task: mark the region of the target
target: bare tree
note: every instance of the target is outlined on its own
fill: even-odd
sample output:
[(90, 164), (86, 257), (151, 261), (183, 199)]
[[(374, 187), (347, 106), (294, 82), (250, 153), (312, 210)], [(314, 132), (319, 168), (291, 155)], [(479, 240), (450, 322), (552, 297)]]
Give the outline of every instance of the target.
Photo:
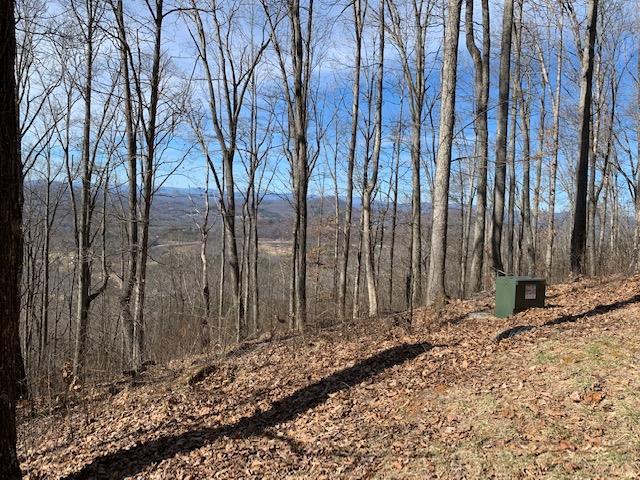
[[(516, 50), (517, 73), (514, 83), (515, 96), (519, 103), (521, 140), (522, 181), (520, 203), (520, 219), (519, 226), (517, 266), (516, 271), (527, 275), (531, 274), (535, 266), (534, 241), (531, 220), (531, 113), (532, 103), (530, 94), (532, 87), (531, 81), (532, 71), (532, 65), (526, 56), (522, 54), (525, 33), (524, 22), (523, 1), (518, 1), (518, 24), (514, 31), (516, 38)], [(515, 141), (512, 146), (515, 160)], [(515, 215), (510, 212), (511, 218)]]
[[(145, 324), (144, 315), (147, 269), (149, 253), (149, 233), (151, 210), (154, 192), (154, 182), (156, 166), (156, 155), (159, 142), (160, 123), (158, 111), (160, 102), (162, 72), (162, 36), (164, 19), (168, 13), (164, 13), (164, 0), (156, 0), (152, 2), (145, 2), (152, 21), (152, 40), (151, 71), (148, 79), (149, 85), (149, 96), (147, 101), (144, 94), (140, 72), (136, 78), (136, 88), (139, 106), (147, 105), (147, 116), (142, 109), (140, 113), (140, 122), (144, 144), (144, 160), (141, 173), (142, 179), (140, 220), (138, 273), (135, 292), (134, 329), (134, 339), (132, 357), (133, 368), (137, 371), (141, 369), (145, 361)], [(169, 114), (169, 118), (173, 118), (173, 114)]]
[[(422, 148), (422, 119), (427, 88), (426, 81), (426, 42), (427, 32), (431, 19), (431, 15), (436, 3), (429, 0), (419, 0), (411, 3), (411, 19), (405, 21), (401, 16), (396, 0), (386, 0), (389, 10), (389, 18), (388, 26), (390, 39), (398, 52), (409, 95), (409, 104), (411, 116), (411, 136), (412, 194), (411, 239), (410, 301), (412, 305), (419, 305), (422, 301), (422, 259), (421, 220), (422, 206), (420, 165)], [(414, 36), (412, 44), (408, 37), (407, 32), (412, 32)]]
[[(579, 114), (581, 120), (579, 138), (580, 143), (578, 163), (576, 173), (576, 186), (574, 219), (571, 237), (571, 250), (570, 257), (572, 274), (576, 277), (585, 273), (586, 230), (587, 210), (587, 189), (590, 134), (592, 84), (598, 8), (598, 0), (589, 0), (587, 12), (587, 44), (583, 45), (578, 28), (576, 39), (582, 59), (581, 64)], [(572, 19), (576, 19), (571, 4), (567, 2), (563, 5), (568, 9)]]
[[(507, 210), (507, 221), (506, 232), (504, 239), (501, 243), (501, 251), (504, 262), (503, 267), (504, 272), (510, 274), (516, 273), (517, 269), (517, 260), (518, 254), (515, 240), (517, 184), (516, 181), (516, 155), (518, 135), (517, 128), (517, 120), (519, 108), (521, 108), (521, 103), (520, 99), (516, 93), (517, 89), (516, 82), (512, 82), (512, 99), (509, 106), (510, 114), (508, 121), (508, 144), (506, 156), (508, 189)], [(520, 78), (522, 69), (521, 54), (521, 43), (516, 41), (512, 64), (514, 64), (514, 78)], [(513, 26), (514, 32), (522, 27), (521, 16), (518, 11), (517, 21), (515, 21)], [(523, 37), (517, 36), (518, 40)]]
[[(164, 0), (145, 1), (145, 8), (136, 17), (139, 23), (136, 35), (126, 35), (121, 24), (118, 30), (119, 50), (127, 52), (130, 81), (137, 107), (136, 124), (137, 129), (136, 138), (140, 137), (137, 148), (139, 160), (138, 173), (140, 182), (138, 203), (137, 236), (137, 267), (133, 297), (134, 301), (133, 322), (133, 344), (131, 350), (131, 363), (135, 372), (142, 369), (146, 360), (145, 319), (146, 284), (149, 253), (151, 212), (155, 192), (162, 186), (162, 182), (156, 183), (158, 167), (163, 153), (163, 147), (169, 143), (183, 108), (182, 104), (183, 96), (170, 91), (167, 79), (168, 62), (164, 58), (162, 50), (164, 23), (166, 18), (177, 10), (165, 10)], [(132, 159), (132, 137), (128, 136), (128, 151), (129, 163)], [(150, 52), (146, 52), (145, 44), (150, 44)], [(144, 63), (143, 58), (150, 59)]]
[(15, 346), (19, 344), (18, 331), (20, 308), (20, 279), (22, 267), (22, 164), (19, 156), (16, 93), (14, 72), (16, 49), (13, 0), (1, 0), (0, 5), (0, 122), (3, 126), (0, 131), (0, 241), (3, 245), (0, 261), (2, 272), (0, 276), (0, 310), (2, 314), (0, 325), (0, 476), (9, 480), (22, 478), (16, 450), (16, 416), (17, 380)]
[[(519, 254), (518, 271), (527, 275), (531, 275), (535, 267), (535, 260), (534, 243), (531, 219), (531, 204), (530, 197), (531, 183), (530, 179), (531, 169), (531, 143), (530, 134), (531, 112), (531, 100), (522, 85), (522, 76), (521, 76), (516, 87), (518, 91), (518, 97), (520, 100), (520, 105), (522, 140), (522, 182), (520, 212), (521, 214), (520, 225), (521, 230), (519, 238), (520, 243)], [(530, 81), (527, 81), (527, 92), (530, 91), (531, 85)], [(524, 77), (530, 77), (530, 69), (526, 68), (527, 71)], [(522, 35), (522, 30), (519, 29), (517, 34)], [(521, 44), (521, 40), (517, 43)]]
[(510, 83), (511, 54), (513, 23), (513, 12), (514, 0), (506, 0), (504, 4), (500, 56), (498, 105), (497, 110), (496, 145), (492, 224), (491, 244), (492, 266), (496, 274), (504, 274), (504, 269), (501, 251), (505, 196), (506, 158), (507, 134), (507, 128), (509, 105)]
[[(559, 36), (555, 59), (556, 65), (555, 90), (552, 96), (553, 121), (552, 130), (552, 145), (551, 160), (549, 168), (549, 182), (548, 199), (547, 240), (546, 244), (544, 272), (547, 277), (551, 275), (552, 264), (553, 260), (553, 247), (556, 235), (555, 228), (555, 218), (557, 175), (559, 151), (560, 119), (561, 92), (562, 84), (563, 59), (564, 45), (563, 40), (564, 18), (564, 9), (560, 8), (559, 13), (560, 17), (558, 27)], [(544, 78), (544, 86), (550, 86), (549, 75), (548, 69), (543, 55), (541, 46), (538, 42), (536, 45), (542, 74)]]
[[(303, 331), (306, 323), (307, 313), (307, 296), (306, 292), (307, 272), (307, 198), (310, 175), (313, 168), (313, 160), (309, 154), (308, 134), (309, 114), (309, 89), (312, 67), (312, 43), (314, 8), (313, 0), (302, 8), (299, 0), (286, 0), (283, 4), (269, 5), (263, 0), (263, 4), (271, 32), (271, 39), (282, 78), (284, 98), (286, 106), (288, 124), (287, 153), (291, 167), (291, 176), (294, 200), (294, 219), (292, 257), (292, 274), (290, 287), (291, 327), (297, 331)], [(288, 45), (283, 42), (283, 38), (277, 34), (278, 25), (283, 18), (287, 18), (289, 26)]]
[(462, 0), (449, 0), (448, 5), (444, 50), (444, 63), (442, 73), (442, 81), (441, 106), (438, 151), (436, 167), (435, 187), (433, 195), (433, 217), (429, 268), (428, 301), (438, 304), (443, 304), (446, 298), (445, 280), (450, 178), (451, 154), (454, 132), (457, 71), (458, 41), (459, 37)]
[(238, 340), (244, 339), (248, 333), (244, 306), (241, 298), (242, 284), (235, 223), (236, 209), (235, 199), (237, 192), (234, 174), (234, 159), (236, 154), (238, 141), (238, 128), (247, 90), (252, 83), (253, 73), (268, 42), (268, 38), (263, 38), (257, 49), (250, 45), (251, 48), (238, 50), (233, 42), (241, 40), (237, 36), (241, 30), (238, 25), (239, 5), (231, 5), (225, 11), (215, 1), (211, 6), (211, 14), (214, 50), (209, 52), (210, 41), (207, 35), (201, 12), (195, 0), (192, 0), (191, 13), (196, 32), (192, 36), (198, 52), (198, 56), (204, 70), (208, 97), (209, 113), (217, 143), (222, 153), (222, 162), (224, 166), (224, 178), (221, 177), (209, 154), (204, 152), (218, 189), (226, 238), (227, 262), (230, 270), (235, 309), (237, 336)]
[(123, 0), (110, 1), (116, 21), (120, 54), (125, 123), (127, 158), (128, 189), (127, 220), (128, 239), (126, 269), (123, 273), (121, 294), (119, 298), (124, 332), (130, 354), (133, 358), (134, 332), (134, 322), (132, 313), (131, 302), (134, 288), (137, 282), (138, 266), (138, 236), (139, 232), (138, 217), (138, 180), (137, 121), (135, 117), (134, 106), (129, 68), (131, 55), (124, 18)]
[(201, 240), (200, 251), (201, 273), (201, 285), (202, 299), (204, 311), (201, 321), (201, 347), (204, 352), (209, 348), (211, 340), (210, 312), (211, 308), (209, 273), (209, 264), (207, 252), (209, 233), (211, 228), (209, 220), (210, 214), (210, 191), (209, 187), (210, 179), (210, 174), (208, 165), (204, 165), (206, 170), (204, 185), (203, 198), (204, 208), (202, 214), (202, 221), (197, 225), (200, 233)]
[[(86, 356), (90, 304), (107, 289), (108, 275), (104, 268), (102, 284), (92, 292), (92, 266), (93, 262), (92, 249), (95, 237), (92, 230), (96, 203), (96, 195), (100, 185), (105, 178), (108, 167), (97, 172), (97, 159), (100, 141), (109, 123), (108, 117), (113, 114), (110, 105), (115, 81), (104, 102), (100, 121), (94, 126), (93, 110), (94, 72), (99, 29), (98, 25), (104, 13), (104, 7), (97, 1), (91, 0), (82, 5), (76, 0), (71, 1), (71, 10), (76, 21), (85, 46), (84, 59), (84, 81), (82, 88), (84, 115), (82, 130), (80, 170), (81, 186), (79, 203), (72, 194), (75, 233), (79, 266), (77, 298), (77, 330), (75, 343), (73, 368), (75, 378), (83, 379)], [(70, 175), (68, 179), (70, 192), (74, 190), (73, 179)], [(100, 181), (97, 190), (94, 184), (95, 174), (99, 175)]]
[[(256, 335), (262, 328), (260, 302), (258, 267), (259, 249), (259, 210), (273, 178), (273, 174), (268, 175), (267, 171), (268, 161), (273, 139), (273, 112), (270, 108), (263, 112), (259, 100), (259, 88), (257, 71), (253, 70), (250, 89), (249, 122), (249, 128), (242, 157), (246, 179), (246, 189), (244, 193), (243, 216), (243, 223), (245, 228), (244, 251), (243, 260), (245, 267), (245, 303), (247, 310), (249, 335)], [(252, 47), (255, 52), (260, 46), (255, 44), (252, 36)]]
[(478, 291), (482, 285), (486, 222), (488, 161), (488, 109), (490, 78), (490, 21), (488, 0), (482, 0), (482, 53), (476, 45), (474, 38), (474, 0), (466, 0), (465, 22), (466, 26), (466, 44), (473, 61), (474, 67), (475, 132), (476, 136), (475, 160), (478, 164), (477, 206), (471, 257), (471, 265), (469, 287), (471, 292)]
[[(598, 193), (596, 185), (597, 167), (602, 129), (604, 111), (605, 95), (604, 88), (606, 68), (603, 64), (602, 52), (603, 44), (601, 34), (596, 39), (597, 47), (594, 47), (594, 67), (595, 87), (595, 97), (592, 102), (592, 107), (593, 114), (591, 119), (590, 150), (588, 165), (587, 198), (586, 243), (586, 254), (588, 274), (592, 276), (596, 276), (596, 251), (597, 247), (596, 240), (596, 233), (597, 229), (596, 222)], [(601, 23), (604, 15), (599, 15), (599, 23)], [(596, 25), (596, 36), (598, 30)]]
[[(640, 168), (636, 168), (636, 173), (633, 184), (632, 190), (634, 193), (634, 212), (635, 216), (634, 241), (634, 254), (635, 270), (640, 272)], [(637, 115), (636, 122), (636, 134), (637, 160), (639, 166), (640, 164), (640, 141), (637, 140), (640, 139), (640, 116), (637, 112), (640, 112), (640, 40), (638, 40), (637, 50), (636, 53), (637, 59), (636, 96), (636, 101), (637, 103), (636, 110)]]
[[(369, 316), (378, 316), (378, 297), (374, 265), (374, 244), (372, 236), (372, 200), (377, 186), (382, 138), (382, 113), (385, 35), (385, 2), (380, 0), (378, 18), (379, 25), (378, 42), (378, 49), (376, 61), (375, 86), (374, 139), (373, 149), (370, 159), (367, 154), (364, 161), (364, 175), (362, 215), (363, 229), (363, 244), (365, 267), (365, 272), (368, 300)], [(373, 103), (373, 97), (368, 100)], [(371, 162), (371, 172), (368, 170)]]
[(355, 38), (354, 51), (354, 63), (352, 93), (351, 124), (347, 166), (347, 189), (345, 197), (344, 221), (342, 239), (342, 250), (340, 259), (338, 293), (338, 317), (344, 320), (345, 314), (347, 283), (347, 274), (351, 241), (351, 231), (353, 204), (353, 177), (356, 153), (360, 103), (360, 84), (362, 56), (362, 36), (368, 4), (368, 0), (353, 0), (351, 3), (353, 7), (354, 34)]
[(393, 192), (392, 207), (391, 230), (391, 236), (389, 250), (389, 308), (393, 309), (394, 270), (395, 250), (397, 234), (398, 216), (399, 175), (400, 165), (400, 159), (402, 147), (403, 128), (404, 126), (403, 120), (404, 98), (404, 82), (400, 89), (400, 104), (393, 148), (393, 166), (390, 173), (390, 185)]

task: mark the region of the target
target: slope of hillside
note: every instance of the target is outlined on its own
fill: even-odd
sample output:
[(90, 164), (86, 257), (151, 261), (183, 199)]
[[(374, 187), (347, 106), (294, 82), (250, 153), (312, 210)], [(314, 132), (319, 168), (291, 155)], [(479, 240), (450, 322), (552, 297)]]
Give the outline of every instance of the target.
[(351, 326), (247, 348), (214, 363), (201, 381), (185, 381), (200, 366), (214, 361), (201, 357), (152, 368), (138, 385), (115, 390), (74, 409), (68, 414), (24, 421), (20, 430), (21, 461), (28, 478), (151, 478), (155, 479), (248, 478), (587, 478), (638, 477), (640, 473), (640, 334), (636, 325), (640, 316), (640, 277), (584, 281), (550, 288), (547, 308), (527, 311), (505, 320), (483, 313), (492, 305), (489, 297), (449, 304), (442, 311), (415, 311), (412, 329), (405, 328), (405, 317), (363, 321)]

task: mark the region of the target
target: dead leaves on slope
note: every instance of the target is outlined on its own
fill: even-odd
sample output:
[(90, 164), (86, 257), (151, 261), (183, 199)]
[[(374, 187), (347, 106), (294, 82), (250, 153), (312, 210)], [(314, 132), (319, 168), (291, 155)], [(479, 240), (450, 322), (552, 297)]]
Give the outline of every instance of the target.
[[(468, 315), (489, 306), (487, 298), (452, 303), (437, 313), (428, 309), (416, 312), (412, 333), (383, 321), (358, 324), (348, 329), (266, 345), (202, 369), (189, 360), (169, 366), (174, 373), (155, 383), (126, 388), (112, 398), (88, 405), (91, 422), (85, 423), (86, 414), (77, 408), (68, 416), (33, 421), (21, 427), (22, 461), (27, 478), (62, 478), (104, 455), (113, 454), (124, 463), (99, 473), (106, 477), (129, 471), (139, 478), (413, 478), (512, 478), (562, 473), (567, 475), (596, 473), (592, 464), (611, 475), (633, 474), (640, 427), (640, 399), (632, 392), (640, 390), (636, 376), (640, 340), (632, 320), (639, 310), (630, 305), (583, 317), (597, 307), (632, 298), (640, 288), (640, 278), (607, 282), (589, 281), (550, 288), (552, 308), (531, 310), (510, 319)], [(389, 349), (425, 341), (434, 347), (403, 362), (389, 362), (383, 366), (367, 360)], [(495, 333), (525, 323), (538, 327), (506, 341), (494, 343)], [(571, 314), (576, 321), (555, 324), (551, 322)], [(604, 329), (613, 339), (608, 343), (600, 339)], [(154, 461), (137, 458), (154, 452)], [(150, 450), (160, 438), (159, 454)], [(185, 375), (198, 381), (179, 381)], [(127, 471), (127, 463), (140, 465)]]

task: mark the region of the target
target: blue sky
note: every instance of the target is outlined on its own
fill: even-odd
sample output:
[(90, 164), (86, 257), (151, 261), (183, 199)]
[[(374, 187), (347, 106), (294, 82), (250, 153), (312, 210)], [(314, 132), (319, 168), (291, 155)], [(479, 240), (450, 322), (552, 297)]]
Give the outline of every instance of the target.
[[(353, 39), (351, 29), (351, 11), (338, 4), (332, 6), (320, 5), (316, 19), (324, 34), (317, 52), (317, 62), (313, 75), (324, 108), (320, 116), (323, 124), (334, 118), (338, 108), (340, 156), (339, 165), (344, 170), (350, 118)], [(577, 90), (574, 77), (579, 64), (570, 27), (565, 26), (565, 72), (562, 98), (563, 112), (559, 204), (568, 206), (567, 196), (561, 185), (570, 183), (571, 167), (575, 153), (575, 124), (572, 120), (577, 103)], [(193, 147), (193, 136), (185, 124), (170, 142), (163, 158), (164, 165), (159, 172), (160, 177), (173, 169), (177, 161), (187, 158), (166, 182), (167, 186), (186, 188), (201, 188), (204, 181), (204, 163), (199, 149)], [(401, 76), (397, 52), (387, 38), (383, 119), (385, 126), (380, 178), (382, 191), (386, 192), (392, 148), (392, 137), (398, 117), (400, 99), (397, 87)], [(195, 51), (183, 17), (171, 15), (165, 23), (163, 54), (173, 65), (169, 81), (177, 88), (199, 68), (195, 64)], [(460, 32), (457, 107), (457, 141), (453, 157), (464, 157), (470, 153), (461, 145), (473, 143), (472, 112), (473, 77), (471, 61), (465, 45), (464, 32)], [(618, 110), (622, 127), (629, 127), (635, 98), (633, 68), (637, 59), (637, 39), (628, 35), (620, 39), (619, 57), (614, 60), (622, 78), (620, 89)], [(429, 70), (427, 104), (435, 104), (433, 121), (437, 129), (439, 101), (438, 97), (442, 30), (441, 19), (435, 19), (427, 41), (427, 63)], [(493, 159), (493, 138), (495, 130), (495, 103), (497, 95), (497, 70), (502, 10), (502, 1), (492, 1), (491, 5), (492, 47), (490, 118), (490, 163)], [(279, 193), (288, 189), (288, 166), (280, 148), (274, 148), (270, 154), (268, 171), (274, 176), (270, 189)], [(327, 147), (334, 144), (334, 127), (328, 129), (311, 187), (311, 193), (317, 193), (324, 176), (326, 190), (332, 190), (331, 181), (324, 167), (327, 159), (332, 161), (333, 151)], [(531, 100), (533, 108), (531, 123), (532, 154), (537, 153), (538, 109), (541, 79), (534, 59)], [(550, 22), (539, 13), (526, 10), (528, 28), (536, 24), (545, 42), (554, 43), (558, 35), (557, 27), (544, 27)], [(401, 197), (409, 194), (410, 168), (407, 128), (405, 142), (401, 155)], [(281, 80), (279, 72), (264, 65), (260, 65), (261, 86), (271, 92), (276, 91)], [(423, 141), (425, 163), (433, 170), (430, 160), (433, 150), (430, 121), (425, 113)], [(370, 25), (365, 31), (364, 66), (372, 64), (374, 26)], [(458, 169), (469, 167), (463, 162), (453, 162), (452, 188), (457, 189)], [(551, 83), (555, 82), (554, 52), (551, 48), (548, 60)], [(423, 201), (429, 201), (426, 171), (423, 175)], [(633, 151), (637, 144), (634, 130), (629, 129), (629, 145)], [(551, 103), (547, 92), (547, 130), (551, 125)], [(143, 12), (139, 4), (130, 3), (131, 12)], [(277, 144), (283, 140), (275, 132), (273, 144)], [(475, 19), (479, 21), (481, 11), (477, 5)], [(202, 95), (196, 94), (196, 101), (206, 102)], [(217, 148), (213, 141), (210, 148), (215, 155)], [(404, 119), (408, 119), (408, 108), (405, 104)], [(516, 158), (520, 159), (520, 138)], [(265, 60), (274, 54), (267, 50)], [(243, 171), (238, 160), (237, 172)], [(359, 143), (362, 149), (363, 138), (360, 134)], [(50, 8), (54, 11), (57, 7), (51, 2)], [(367, 88), (363, 77), (362, 90)], [(367, 108), (363, 99), (361, 109)], [(549, 160), (547, 155), (543, 173)], [(364, 154), (360, 148), (358, 158)], [(583, 12), (577, 8), (578, 17)], [(238, 173), (240, 184), (243, 176)], [(341, 189), (344, 183), (342, 174)]]

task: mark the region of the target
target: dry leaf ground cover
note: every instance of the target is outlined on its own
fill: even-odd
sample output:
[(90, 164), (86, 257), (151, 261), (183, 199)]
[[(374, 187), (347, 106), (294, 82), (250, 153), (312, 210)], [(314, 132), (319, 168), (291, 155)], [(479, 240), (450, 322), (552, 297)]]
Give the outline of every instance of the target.
[(506, 320), (475, 313), (492, 307), (489, 297), (448, 304), (444, 309), (415, 312), (412, 330), (402, 327), (402, 318), (371, 320), (346, 327), (248, 348), (215, 362), (203, 380), (192, 384), (185, 380), (199, 366), (213, 362), (203, 356), (152, 368), (141, 385), (117, 389), (72, 408), (70, 412), (23, 420), (20, 430), (22, 464), (28, 478), (147, 478), (156, 479), (257, 478), (640, 478), (640, 332), (640, 277), (584, 281), (550, 288), (547, 308), (527, 311)]

